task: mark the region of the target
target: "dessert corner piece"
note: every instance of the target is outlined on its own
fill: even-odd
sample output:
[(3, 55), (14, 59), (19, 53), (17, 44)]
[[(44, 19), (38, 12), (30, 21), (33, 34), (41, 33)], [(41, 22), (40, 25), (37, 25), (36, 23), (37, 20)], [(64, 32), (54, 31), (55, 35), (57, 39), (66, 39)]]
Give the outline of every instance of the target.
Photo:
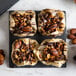
[(36, 25), (36, 21), (35, 16), (36, 18), (35, 13), (35, 12), (31, 10), (27, 10), (29, 11), (14, 11), (10, 13), (10, 30), (13, 35), (21, 37), (26, 36), (32, 36), (36, 33), (37, 29)]
[(45, 9), (41, 11), (38, 16), (38, 28), (39, 32), (43, 35), (50, 36), (58, 36), (63, 34), (65, 27), (65, 13), (63, 11), (51, 9)]
[(43, 41), (38, 49), (37, 55), (39, 60), (44, 64), (46, 65), (50, 65), (58, 67), (60, 67), (64, 64), (66, 63), (67, 59), (67, 49), (68, 51), (67, 45), (65, 41), (61, 39), (47, 39)]
[(33, 66), (37, 64), (38, 60), (36, 54), (35, 54), (37, 50), (37, 46), (39, 46), (38, 42), (35, 40), (27, 38), (21, 38), (23, 39), (19, 39), (13, 42), (12, 47), (12, 51), (11, 55), (12, 61), (16, 66), (23, 66), (28, 65)]

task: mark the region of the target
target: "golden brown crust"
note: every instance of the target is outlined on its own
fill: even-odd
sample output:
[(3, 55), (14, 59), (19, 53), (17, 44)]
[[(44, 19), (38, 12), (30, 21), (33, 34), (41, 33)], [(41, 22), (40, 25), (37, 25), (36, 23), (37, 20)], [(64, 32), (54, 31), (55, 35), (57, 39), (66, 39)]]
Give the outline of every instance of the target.
[[(10, 30), (11, 32), (15, 32), (16, 33), (12, 33), (16, 36), (22, 37), (25, 36), (33, 36), (36, 32), (37, 31), (36, 22), (35, 18), (36, 18), (35, 12), (31, 10), (27, 10), (29, 11), (15, 11), (10, 14)], [(19, 33), (15, 31), (16, 21), (15, 21), (13, 16), (11, 15), (20, 14), (21, 16), (25, 16), (25, 18), (28, 20), (24, 23), (25, 25), (26, 23), (26, 26), (24, 27), (27, 27), (27, 28), (23, 29), (25, 30), (27, 30), (21, 33)], [(27, 23), (26, 22), (29, 21), (31, 21), (29, 23), (31, 24), (31, 28), (29, 28), (27, 26)], [(27, 19), (26, 16), (28, 16), (30, 17), (30, 14), (32, 16), (31, 20), (29, 19)], [(19, 29), (18, 31), (23, 31)], [(24, 22), (20, 23), (22, 24)], [(21, 17), (20, 16), (20, 18), (21, 18)], [(28, 26), (29, 26), (30, 25), (28, 25)]]
[[(52, 65), (58, 67), (60, 67), (66, 62), (67, 58), (67, 49), (68, 51), (67, 45), (65, 41), (61, 39), (47, 39), (43, 41), (39, 47), (38, 50), (37, 54), (38, 58), (43, 64), (48, 65)], [(66, 60), (64, 59), (63, 61), (63, 59), (58, 61), (58, 60), (47, 62), (43, 60), (41, 55), (43, 52), (44, 48), (46, 48), (48, 46), (43, 44), (47, 43), (45, 42), (52, 43), (59, 42), (63, 42), (65, 44), (64, 49), (64, 53)], [(49, 53), (48, 56), (49, 58)], [(52, 46), (51, 47), (52, 49)]]
[[(53, 36), (54, 35), (54, 36), (58, 36), (64, 33), (63, 33), (65, 28), (65, 14), (64, 14), (65, 13), (59, 10), (54, 10), (54, 9), (45, 9), (41, 11), (40, 14), (38, 15), (38, 29), (39, 31), (42, 35), (46, 35), (46, 36)], [(59, 24), (57, 24), (57, 21), (56, 22), (53, 20), (54, 22), (48, 22), (54, 18), (54, 19), (57, 19), (60, 20), (60, 23)], [(49, 29), (47, 29), (48, 28), (48, 25), (50, 23), (53, 25), (49, 26)], [(47, 17), (46, 13), (48, 13), (51, 14)], [(62, 20), (59, 19), (58, 18), (61, 18)], [(40, 16), (42, 16), (41, 19)], [(43, 15), (44, 15), (44, 16)], [(49, 17), (49, 18), (48, 17)], [(52, 23), (53, 23), (53, 24)], [(46, 25), (45, 25), (46, 24)]]
[[(12, 61), (16, 66), (22, 66), (29, 65), (33, 66), (37, 64), (38, 60), (36, 55), (35, 54), (36, 50), (37, 52), (37, 48), (39, 45), (37, 41), (32, 39), (26, 38), (21, 38), (23, 39), (18, 39), (13, 42), (12, 47), (12, 51), (11, 55)], [(35, 61), (31, 61), (30, 63), (30, 61), (25, 59), (24, 61), (20, 62), (15, 60), (14, 57), (14, 53), (16, 50), (21, 51), (20, 49), (17, 49), (18, 47), (17, 48), (14, 46), (18, 44), (15, 44), (16, 42), (17, 41), (19, 40), (23, 41), (26, 45), (29, 45), (28, 48), (29, 46), (28, 50), (30, 50), (32, 44), (33, 45), (34, 43), (35, 47), (34, 45), (32, 50), (34, 50), (32, 52), (34, 53), (30, 53), (34, 55)], [(28, 51), (26, 49), (26, 55)], [(25, 48), (26, 48), (26, 47), (25, 46)], [(26, 57), (26, 56), (25, 55), (25, 57)]]

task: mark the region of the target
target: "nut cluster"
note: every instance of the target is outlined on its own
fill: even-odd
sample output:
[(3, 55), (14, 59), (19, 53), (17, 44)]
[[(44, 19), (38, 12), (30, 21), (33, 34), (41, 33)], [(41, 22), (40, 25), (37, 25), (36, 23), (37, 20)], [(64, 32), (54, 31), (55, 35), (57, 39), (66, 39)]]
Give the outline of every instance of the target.
[(2, 65), (4, 63), (5, 55), (3, 50), (0, 50), (0, 65)]
[(35, 44), (30, 44), (26, 45), (22, 40), (16, 40), (15, 44), (14, 45), (15, 50), (12, 55), (12, 57), (16, 64), (17, 63), (22, 63), (24, 61), (30, 61), (31, 64), (33, 60), (34, 63), (36, 61), (35, 57), (36, 58), (33, 52), (33, 51)]
[(30, 22), (33, 17), (33, 14), (26, 15), (25, 12), (23, 15), (17, 12), (13, 14), (12, 15), (12, 16), (15, 22), (15, 27), (12, 28), (15, 30), (12, 30), (12, 33), (16, 33), (21, 34), (27, 32), (31, 32), (29, 33), (34, 32), (33, 28), (30, 26), (32, 25), (31, 22)]
[(74, 28), (75, 29), (70, 29), (70, 35), (69, 33), (68, 38), (72, 40), (72, 44), (76, 44), (76, 29)]
[[(43, 49), (43, 52), (42, 55), (40, 55), (40, 58), (42, 58), (42, 60), (47, 62), (51, 62), (52, 61), (53, 62), (53, 61), (66, 60), (66, 58), (64, 54), (64, 46), (65, 46), (65, 43), (62, 42), (48, 43), (47, 41), (44, 45), (46, 45), (46, 47)], [(41, 57), (42, 56), (42, 57)]]
[(64, 25), (61, 21), (63, 20), (63, 17), (60, 17), (57, 13), (54, 17), (51, 12), (46, 12), (44, 13), (39, 15), (39, 27), (41, 27), (41, 31), (40, 32), (45, 34), (45, 33), (49, 34), (53, 32), (55, 32), (59, 29), (61, 29), (65, 26)]

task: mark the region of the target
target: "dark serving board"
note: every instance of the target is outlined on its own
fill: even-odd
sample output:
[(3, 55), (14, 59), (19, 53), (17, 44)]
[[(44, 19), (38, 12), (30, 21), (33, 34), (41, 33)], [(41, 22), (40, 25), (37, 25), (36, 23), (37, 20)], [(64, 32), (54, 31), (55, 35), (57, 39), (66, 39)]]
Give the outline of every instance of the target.
[[(27, 66), (29, 65), (23, 66), (17, 66), (14, 64), (13, 63), (11, 57), (12, 48), (12, 44), (16, 39), (23, 38), (29, 38), (37, 40), (39, 43), (40, 44), (43, 40), (47, 39), (56, 38), (60, 38), (66, 41), (66, 26), (64, 32), (61, 36), (53, 37), (42, 36), (37, 30), (37, 33), (33, 36), (23, 37), (19, 37), (12, 35), (12, 34), (9, 29), (9, 67), (14, 68), (47, 68), (52, 67), (57, 68), (55, 66), (47, 65), (42, 64), (40, 61), (34, 66), (29, 66), (31, 65)], [(36, 23), (38, 18), (38, 13), (41, 11), (35, 11), (36, 13)], [(66, 63), (64, 64), (63, 64), (62, 68), (65, 68), (66, 67)], [(64, 10), (65, 15), (66, 17), (66, 12)], [(10, 14), (12, 11), (9, 12), (9, 13)], [(37, 25), (38, 27), (38, 22)], [(65, 21), (66, 21), (66, 20), (65, 19)], [(9, 23), (9, 25), (10, 25), (10, 24)]]
[(8, 9), (18, 1), (20, 0), (0, 0), (0, 15), (1, 15)]

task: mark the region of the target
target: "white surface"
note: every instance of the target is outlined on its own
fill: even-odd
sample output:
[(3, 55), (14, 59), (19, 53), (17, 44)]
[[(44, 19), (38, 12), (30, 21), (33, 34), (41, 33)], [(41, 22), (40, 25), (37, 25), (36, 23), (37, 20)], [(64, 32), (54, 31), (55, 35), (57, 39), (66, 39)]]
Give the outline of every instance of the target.
[[(0, 67), (0, 76), (76, 76), (76, 64), (75, 60), (74, 62), (72, 58), (75, 54), (76, 56), (76, 47), (74, 46), (69, 46), (69, 59), (68, 63), (67, 68), (14, 68), (16, 69), (10, 68), (8, 66), (8, 58), (9, 48), (8, 50), (9, 45), (9, 41), (8, 37), (9, 39), (9, 35), (8, 32), (9, 34), (8, 16), (8, 12), (5, 13), (5, 14), (0, 17), (0, 48), (5, 50), (6, 55), (6, 59), (5, 63), (1, 66)], [(64, 10), (67, 12), (67, 30), (70, 28), (76, 27), (76, 4), (73, 3), (73, 0), (21, 0), (13, 6), (10, 10), (31, 10), (29, 9), (34, 10), (40, 10), (44, 8), (50, 8), (54, 9), (52, 8)]]

